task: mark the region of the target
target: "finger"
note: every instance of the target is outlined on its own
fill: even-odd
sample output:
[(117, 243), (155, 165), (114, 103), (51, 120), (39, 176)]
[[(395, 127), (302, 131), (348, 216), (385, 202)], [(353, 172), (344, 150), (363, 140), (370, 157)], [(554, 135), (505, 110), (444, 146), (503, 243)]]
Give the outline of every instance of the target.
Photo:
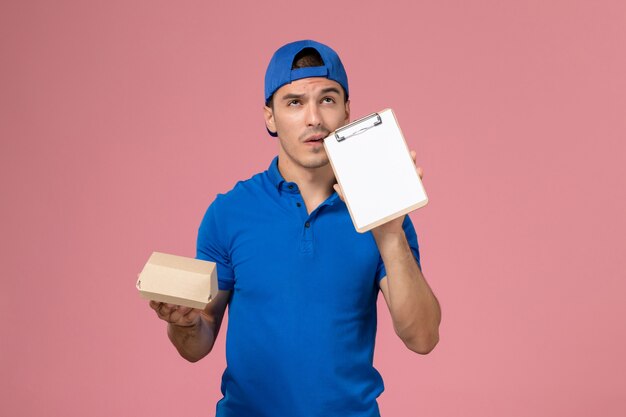
[(422, 178), (423, 180), (423, 168), (419, 167), (416, 167), (418, 174), (421, 180)]
[(168, 322), (173, 324), (180, 325), (186, 325), (193, 324), (200, 312), (200, 310), (189, 307), (171, 304), (164, 304), (159, 313), (159, 317)]
[(200, 313), (200, 310), (196, 309), (189, 309), (188, 314), (183, 316), (180, 309), (175, 311), (171, 314), (167, 320), (170, 323), (178, 326), (182, 326), (187, 327), (195, 324)]
[(172, 310), (169, 319), (172, 322), (176, 322), (180, 321), (194, 310), (193, 308), (181, 306), (176, 306), (176, 308)]
[(191, 309), (191, 310), (188, 314), (183, 317), (183, 322), (184, 320), (185, 324), (190, 324), (194, 323), (197, 319), (201, 312), (200, 310), (196, 309)]
[(186, 326), (191, 324), (195, 321), (198, 316), (198, 312), (193, 310), (196, 310), (192, 308), (186, 315), (182, 316), (178, 319), (178, 322)]
[(412, 158), (414, 163), (416, 163), (416, 151), (412, 150), (410, 152), (411, 158)]
[(337, 193), (340, 199), (345, 202), (341, 187), (340, 186), (339, 184), (334, 184), (333, 187), (334, 189)]
[(171, 304), (165, 303), (161, 303), (161, 305), (157, 311), (158, 312), (160, 317), (164, 319), (169, 320), (169, 318), (174, 311), (175, 311), (177, 306)]
[(165, 303), (161, 303), (157, 311), (159, 314), (164, 315), (169, 314), (169, 309)]
[(181, 306), (178, 308), (178, 312), (183, 316), (187, 315), (188, 314), (195, 309), (192, 309), (194, 308)]
[(150, 301), (150, 307), (154, 309), (158, 317), (163, 320), (167, 320), (167, 311), (163, 311), (165, 310), (165, 304), (161, 302), (154, 301)]
[(167, 321), (174, 324), (178, 324), (180, 322), (183, 317), (179, 310), (175, 309), (173, 311), (172, 309), (167, 319)]

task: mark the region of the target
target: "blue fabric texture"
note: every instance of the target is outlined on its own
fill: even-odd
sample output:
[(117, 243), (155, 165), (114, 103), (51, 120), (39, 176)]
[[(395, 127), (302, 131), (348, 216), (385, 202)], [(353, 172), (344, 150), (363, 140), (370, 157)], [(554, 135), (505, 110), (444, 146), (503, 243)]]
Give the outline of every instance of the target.
[[(222, 378), (222, 398), (217, 405), (217, 416), (362, 417), (379, 416), (377, 398), (384, 389), (381, 376), (372, 365), (377, 321), (376, 303), (379, 291), (379, 281), (387, 274), (371, 233), (356, 233), (345, 205), (335, 193), (309, 215), (296, 184), (285, 181), (281, 175), (275, 158), (267, 171), (239, 183), (228, 193), (218, 195), (207, 211), (199, 229), (196, 258), (217, 262), (219, 289), (233, 291), (229, 306), (226, 346), (227, 367)], [(408, 215), (403, 226), (413, 252), (419, 263), (417, 236)]]

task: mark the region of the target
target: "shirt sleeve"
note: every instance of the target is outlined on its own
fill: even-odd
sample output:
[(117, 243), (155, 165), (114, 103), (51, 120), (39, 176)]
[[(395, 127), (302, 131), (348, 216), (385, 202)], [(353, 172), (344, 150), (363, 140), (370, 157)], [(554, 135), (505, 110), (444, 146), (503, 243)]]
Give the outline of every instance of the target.
[[(403, 228), (409, 245), (418, 265), (421, 270), (420, 256), (419, 251), (419, 247), (416, 233), (410, 217), (406, 214), (403, 224)], [(378, 283), (387, 275), (385, 265), (379, 253), (379, 261), (376, 275), (376, 279)]]
[(218, 286), (219, 290), (232, 290), (234, 286), (234, 272), (232, 266), (229, 249), (225, 242), (229, 241), (225, 237), (224, 220), (219, 215), (219, 196), (208, 208), (204, 216), (198, 231), (196, 257), (198, 259), (215, 262), (217, 266)]

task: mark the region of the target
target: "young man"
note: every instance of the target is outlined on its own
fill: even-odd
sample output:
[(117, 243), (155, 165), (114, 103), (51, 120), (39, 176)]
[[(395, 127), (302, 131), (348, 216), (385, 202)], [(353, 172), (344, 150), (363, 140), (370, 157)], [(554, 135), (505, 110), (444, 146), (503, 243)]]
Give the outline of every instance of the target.
[(321, 140), (350, 120), (347, 77), (340, 59), (331, 48), (313, 41), (298, 41), (284, 46), (275, 52), (266, 72), (264, 114), (267, 130), (278, 139), (279, 151), (268, 170), (236, 185), (230, 192), (218, 196), (208, 209), (199, 230), (197, 257), (216, 262), (220, 289), (218, 296), (202, 311), (155, 302), (149, 304), (168, 325), (169, 338), (182, 356), (190, 361), (198, 361), (211, 351), (227, 306), (229, 315), (226, 345), (227, 365), (222, 381), (223, 399), (217, 403), (217, 416), (265, 416), (272, 417), (325, 416), (379, 416), (376, 399), (383, 390), (382, 377), (372, 366), (376, 326), (376, 301), (380, 288), (390, 310), (396, 332), (409, 349), (424, 355), (432, 350), (438, 341), (440, 307), (420, 271), (417, 238), (409, 217), (399, 218), (362, 235), (356, 232), (341, 196)]

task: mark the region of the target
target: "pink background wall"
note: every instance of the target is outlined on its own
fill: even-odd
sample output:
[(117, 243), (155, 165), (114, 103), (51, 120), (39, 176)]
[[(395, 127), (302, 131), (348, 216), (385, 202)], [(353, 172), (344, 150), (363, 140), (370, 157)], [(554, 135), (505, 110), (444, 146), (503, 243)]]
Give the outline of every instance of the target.
[(412, 148), (417, 149), (431, 203), (412, 215), (420, 237), (425, 274), (441, 301), (444, 315), (439, 346), (427, 357), (408, 352), (391, 329), (388, 312), (382, 307), (375, 363), (387, 382), (380, 403), (384, 416), (626, 416), (625, 250), (626, 214), (626, 1), (499, 1), (383, 2), (379, 5), (337, 0), (309, 2), (143, 1), (5, 1), (0, 4), (0, 116), (1, 258), (0, 414), (15, 416), (62, 416), (213, 415), (224, 364), (223, 333), (213, 354), (196, 365), (181, 360), (166, 338), (164, 326), (134, 290), (135, 277), (153, 249), (194, 256), (197, 226), (215, 194), (267, 167), (278, 146), (265, 133), (261, 115), (263, 71), (273, 51), (285, 42), (310, 37), (330, 44), (341, 54), (350, 77), (353, 117), (388, 107), (394, 108)]

